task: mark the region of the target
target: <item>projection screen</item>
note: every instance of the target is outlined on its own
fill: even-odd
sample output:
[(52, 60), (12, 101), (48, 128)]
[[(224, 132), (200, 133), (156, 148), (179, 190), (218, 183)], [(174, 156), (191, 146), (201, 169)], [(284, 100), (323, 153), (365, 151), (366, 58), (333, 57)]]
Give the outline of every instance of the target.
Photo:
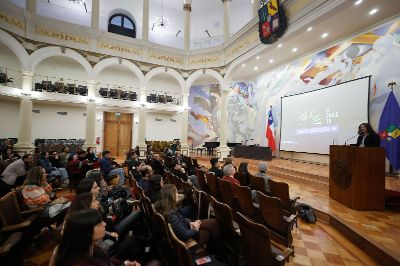
[[(281, 125), (280, 150), (311, 153), (325, 154), (329, 154), (329, 145), (333, 144), (343, 145), (345, 141), (357, 134), (359, 124), (368, 122), (368, 110), (369, 96), (370, 76), (368, 76), (329, 87), (295, 95), (287, 96), (281, 98)], [(347, 143), (355, 143), (355, 138)]]

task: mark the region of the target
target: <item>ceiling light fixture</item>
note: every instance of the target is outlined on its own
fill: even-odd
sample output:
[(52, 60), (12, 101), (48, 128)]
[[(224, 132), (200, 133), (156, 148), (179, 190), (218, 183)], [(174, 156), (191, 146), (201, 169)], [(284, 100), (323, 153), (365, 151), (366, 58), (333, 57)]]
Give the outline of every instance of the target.
[(373, 15), (379, 11), (377, 10), (379, 9), (376, 8), (372, 9), (370, 12), (369, 10), (369, 15)]
[(258, 67), (256, 66), (255, 65), (254, 70), (258, 70)]
[(282, 47), (282, 44), (281, 43), (277, 45), (278, 48)]
[(307, 30), (308, 33), (310, 31), (314, 28), (311, 27), (310, 26)]
[(357, 5), (361, 4), (363, 1), (364, 0), (359, 0), (357, 1), (353, 4)]
[(257, 60), (260, 59), (260, 56), (257, 56), (256, 58)]
[(327, 34), (326, 32), (322, 34), (321, 37), (322, 38), (326, 38), (328, 36), (328, 32)]
[(274, 61), (275, 60), (271, 59), (270, 58), (269, 63), (273, 63)]
[(292, 50), (292, 52), (296, 52), (298, 50), (295, 46)]
[(161, 17), (156, 17), (155, 21), (153, 23), (156, 27), (165, 29), (166, 28), (170, 25), (168, 18), (163, 15), (163, 4), (163, 0), (162, 0), (162, 4), (161, 8), (162, 10), (161, 10), (162, 12)]
[(243, 67), (245, 67), (247, 65), (243, 63), (242, 66)]

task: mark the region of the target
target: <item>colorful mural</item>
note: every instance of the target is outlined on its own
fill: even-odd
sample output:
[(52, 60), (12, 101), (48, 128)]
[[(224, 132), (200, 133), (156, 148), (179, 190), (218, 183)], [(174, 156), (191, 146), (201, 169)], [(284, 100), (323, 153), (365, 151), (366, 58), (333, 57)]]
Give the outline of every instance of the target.
[[(241, 142), (245, 140), (254, 139), (254, 143), (264, 146), (268, 145), (265, 134), (268, 109), (272, 106), (275, 128), (275, 135), (279, 144), (280, 112), (280, 100), (282, 96), (305, 92), (326, 87), (350, 80), (371, 75), (370, 100), (370, 122), (377, 131), (380, 116), (387, 98), (390, 91), (387, 84), (392, 81), (400, 84), (400, 18), (397, 20), (387, 23), (369, 32), (344, 41), (327, 49), (300, 59), (259, 76), (248, 84), (242, 82), (233, 84), (228, 103), (228, 142)], [(191, 107), (189, 136), (194, 140), (194, 144), (201, 143), (206, 139), (216, 138), (218, 134), (218, 104), (211, 104), (210, 99), (217, 102), (220, 96), (216, 90), (211, 93), (210, 86), (193, 86), (190, 92), (190, 107)], [(400, 100), (400, 85), (393, 90), (396, 96)], [(196, 118), (196, 114), (204, 115), (213, 122)]]

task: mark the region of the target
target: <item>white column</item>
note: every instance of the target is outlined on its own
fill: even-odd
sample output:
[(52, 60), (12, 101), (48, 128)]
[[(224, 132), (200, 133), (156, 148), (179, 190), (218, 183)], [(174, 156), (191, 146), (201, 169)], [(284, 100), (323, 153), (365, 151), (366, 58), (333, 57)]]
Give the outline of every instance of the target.
[(96, 113), (95, 94), (97, 83), (96, 81), (90, 80), (91, 81), (87, 81), (88, 87), (88, 101), (86, 113), (86, 119), (85, 138), (85, 142), (83, 147), (86, 148), (93, 147), (93, 148), (97, 147), (96, 140), (95, 132), (96, 126)]
[(253, 8), (253, 17), (258, 17), (258, 12), (260, 5), (260, 1), (258, 0), (253, 0), (252, 6)]
[(188, 119), (189, 111), (188, 113), (189, 108), (188, 105), (188, 101), (189, 93), (185, 92), (187, 93), (184, 93), (182, 98), (183, 102), (183, 106), (182, 104), (183, 109), (181, 121), (182, 125), (181, 126), (181, 136), (180, 140), (181, 144), (181, 153), (184, 155), (189, 156), (189, 147), (187, 142), (188, 130)]
[(230, 4), (231, 0), (222, 0), (224, 7), (224, 30), (223, 34), (224, 38), (224, 43), (228, 41), (230, 36)]
[(30, 12), (32, 14), (36, 14), (37, 6), (37, 0), (26, 0), (26, 10)]
[(190, 22), (191, 4), (191, 0), (186, 0), (188, 1), (184, 1), (183, 9), (184, 11), (184, 50), (188, 51), (190, 48)]
[(15, 151), (20, 154), (30, 153), (34, 150), (34, 146), (32, 144), (31, 128), (32, 124), (32, 102), (29, 97), (32, 90), (32, 84), (34, 73), (27, 71), (23, 71), (22, 74), (23, 78), (22, 87), (22, 91), (21, 93), (23, 97), (21, 98), (19, 116), (19, 124), (18, 139), (18, 143), (14, 147)]
[(91, 23), (91, 27), (94, 29), (99, 29), (99, 20), (100, 4), (100, 0), (92, 0), (92, 8)]
[(142, 40), (147, 41), (148, 41), (149, 27), (149, 0), (143, 0), (143, 11), (142, 28)]
[(230, 91), (229, 87), (224, 86), (222, 89), (221, 93), (220, 112), (220, 134), (219, 138), (220, 142), (220, 145), (218, 149), (218, 153), (219, 159), (223, 159), (228, 157), (230, 150), (230, 149), (227, 145), (227, 134), (228, 120), (227, 122), (228, 116), (228, 98)]
[(147, 146), (145, 141), (146, 135), (146, 115), (147, 95), (147, 89), (145, 88), (141, 88), (140, 91), (140, 98), (139, 96), (141, 106), (139, 110), (139, 116), (138, 137), (138, 144), (140, 152), (139, 158), (144, 158), (145, 156), (145, 151), (147, 150)]

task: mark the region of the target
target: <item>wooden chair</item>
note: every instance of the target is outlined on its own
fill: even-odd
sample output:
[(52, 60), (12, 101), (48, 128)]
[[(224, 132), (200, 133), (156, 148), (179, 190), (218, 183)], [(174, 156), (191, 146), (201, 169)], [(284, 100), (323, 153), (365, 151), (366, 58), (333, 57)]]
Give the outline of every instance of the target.
[(237, 180), (239, 180), (241, 186), (246, 186), (248, 185), (248, 181), (245, 173), (241, 172), (236, 172), (234, 176)]
[(154, 221), (153, 228), (152, 232), (154, 237), (157, 242), (157, 246), (159, 250), (159, 252), (163, 257), (164, 260), (168, 261), (170, 265), (176, 265), (177, 263), (177, 258), (176, 258), (174, 246), (171, 239), (167, 223), (163, 215), (159, 213), (155, 213), (153, 219)]
[(209, 200), (207, 195), (205, 192), (197, 190), (194, 186), (192, 186), (194, 193), (194, 198), (195, 202), (197, 205), (197, 218), (198, 220), (207, 219), (209, 218)]
[(179, 239), (178, 239), (173, 230), (171, 224), (168, 224), (169, 234), (171, 237), (172, 243), (174, 247), (176, 254), (177, 261), (179, 266), (193, 266), (193, 259), (185, 243)]
[(289, 193), (289, 187), (287, 183), (272, 181), (274, 180), (270, 179), (268, 180), (271, 193), (271, 196), (279, 198), (282, 202), (283, 208), (286, 212), (288, 212), (287, 216), (297, 213), (297, 208), (296, 201), (301, 197), (298, 197), (290, 198)]
[(210, 172), (209, 172), (205, 174), (206, 178), (208, 191), (210, 195), (215, 197), (216, 199), (220, 200), (220, 194), (217, 181), (217, 178), (214, 173)]
[(271, 245), (271, 241), (268, 229), (264, 226), (260, 224), (254, 222), (249, 219), (241, 213), (237, 212), (235, 218), (239, 225), (241, 237), (240, 236), (241, 242), (244, 248), (244, 258), (246, 266), (284, 265), (288, 259), (291, 254), (293, 254), (293, 249), (287, 248), (282, 252), (273, 246)]
[(3, 238), (3, 236), (0, 236), (0, 258), (3, 265), (14, 265), (19, 264), (18, 262), (18, 258), (21, 258), (21, 253), (20, 255), (21, 250), (19, 247), (19, 243), (21, 243), (23, 238), (23, 233), (21, 232), (15, 232), (6, 238)]
[[(237, 186), (236, 184), (237, 188), (237, 192), (238, 202), (240, 210), (243, 214), (257, 222), (261, 221), (259, 211), (259, 209), (257, 208), (255, 203), (253, 203), (252, 194), (251, 189), (245, 186)], [(232, 186), (236, 186), (233, 183)]]
[(260, 206), (260, 210), (263, 221), (267, 228), (270, 229), (271, 236), (273, 240), (289, 248), (293, 248), (292, 241), (293, 243), (293, 238), (291, 232), (293, 227), (296, 220), (296, 215), (291, 215), (290, 217), (284, 216), (284, 212), (281, 200), (275, 197), (270, 197), (260, 192), (257, 192), (257, 196)]
[(237, 200), (238, 200), (236, 196), (235, 196), (233, 192), (231, 183), (230, 182), (225, 180), (219, 179), (219, 186), (221, 194), (221, 198), (222, 202), (223, 202), (235, 210), (238, 210), (238, 206), (236, 205), (238, 204)]
[(0, 220), (2, 224), (2, 228), (0, 229), (0, 233), (8, 232), (12, 232), (26, 230), (30, 227), (32, 223), (38, 216), (36, 208), (33, 210), (21, 211), (18, 202), (17, 196), (15, 191), (13, 191), (8, 193), (0, 199)]
[(232, 210), (227, 204), (219, 202), (213, 197), (211, 197), (211, 200), (214, 211), (215, 218), (217, 219), (221, 233), (222, 240), (228, 252), (233, 260), (233, 265), (239, 265), (239, 255), (237, 251), (240, 249), (239, 234), (239, 230), (238, 226), (236, 222), (234, 222)]
[(143, 196), (143, 206), (144, 212), (146, 216), (148, 223), (149, 221), (149, 223), (150, 228), (153, 224), (154, 212), (155, 214), (153, 207), (151, 203), (151, 201), (147, 196)]
[(206, 181), (205, 172), (199, 169), (197, 169), (196, 172), (196, 176), (200, 186), (201, 190), (207, 192), (207, 185)]
[(262, 193), (267, 195), (270, 193), (265, 190), (265, 182), (264, 178), (256, 176), (249, 174), (249, 180), (251, 189), (262, 192)]

